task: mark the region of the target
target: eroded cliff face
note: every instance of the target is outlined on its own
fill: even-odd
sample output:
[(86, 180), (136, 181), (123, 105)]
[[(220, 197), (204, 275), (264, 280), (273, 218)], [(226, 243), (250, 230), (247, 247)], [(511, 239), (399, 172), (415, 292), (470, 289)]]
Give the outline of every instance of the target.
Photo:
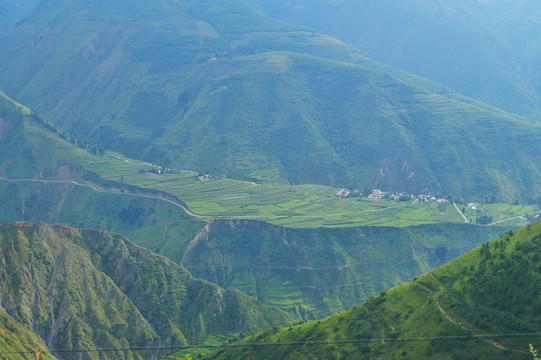
[(216, 220), (208, 223), (188, 245), (181, 262), (194, 276), (202, 278), (227, 288), (236, 288), (270, 305), (276, 306), (308, 319), (329, 315), (354, 305), (386, 288), (410, 279), (456, 257), (496, 236), (502, 230), (450, 224), (444, 224), (403, 228), (369, 227), (343, 228), (291, 229), (250, 220)]
[[(40, 224), (17, 223), (0, 226), (0, 290), (3, 294), (1, 306), (14, 320), (37, 333), (54, 353), (54, 349), (130, 348), (139, 347), (181, 346), (196, 342), (203, 335), (252, 331), (289, 323), (294, 317), (279, 310), (264, 305), (235, 290), (224, 290), (203, 280), (196, 280), (183, 268), (167, 259), (135, 245), (119, 235), (93, 230), (78, 230), (67, 227)], [(97, 353), (57, 353), (60, 359), (146, 359), (158, 357), (158, 351), (124, 351)]]

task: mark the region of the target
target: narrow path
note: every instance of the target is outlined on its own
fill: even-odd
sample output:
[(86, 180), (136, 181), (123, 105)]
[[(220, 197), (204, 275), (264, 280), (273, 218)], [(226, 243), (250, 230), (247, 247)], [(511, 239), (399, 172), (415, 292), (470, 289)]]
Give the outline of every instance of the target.
[(12, 179), (1, 177), (0, 176), (0, 180), (10, 182), (32, 182), (50, 184), (70, 184), (82, 187), (87, 187), (97, 192), (102, 193), (129, 196), (143, 198), (148, 198), (161, 200), (169, 203), (181, 208), (188, 214), (195, 217), (202, 218), (213, 218), (212, 216), (208, 216), (196, 214), (192, 212), (186, 207), (176, 202), (162, 197), (150, 195), (136, 194), (110, 190), (102, 190), (93, 185), (82, 183), (77, 182), (72, 180), (51, 180), (29, 179)]
[(469, 221), (458, 207), (454, 201), (453, 204), (456, 209), (459, 213), (464, 219), (465, 222), (469, 224), (471, 223)]
[(531, 215), (536, 214), (541, 212), (538, 210), (536, 211), (519, 215), (514, 217), (501, 220), (497, 221), (487, 224), (488, 226), (493, 225), (512, 220), (517, 219), (523, 216), (527, 215)]
[[(433, 296), (435, 300), (439, 310), (449, 321), (461, 327), (462, 329), (470, 331), (478, 335), (483, 335), (481, 332), (475, 329), (464, 322), (460, 320), (449, 315), (441, 305), (439, 301), (439, 297), (443, 292), (444, 288), (441, 282), (438, 277), (431, 273), (431, 277), (440, 285), (440, 291)], [(527, 351), (522, 350), (505, 346), (499, 343), (492, 339), (487, 338), (483, 338), (483, 342), (484, 341), (500, 349), (505, 350), (511, 350), (523, 352), (527, 353)]]

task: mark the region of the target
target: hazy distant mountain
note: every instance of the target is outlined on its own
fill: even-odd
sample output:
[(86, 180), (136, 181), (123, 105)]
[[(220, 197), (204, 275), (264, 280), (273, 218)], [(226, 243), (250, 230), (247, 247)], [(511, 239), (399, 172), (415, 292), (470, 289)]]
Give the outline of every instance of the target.
[[(496, 0), (492, 1), (450, 0), (408, 0), (404, 1), (392, 0), (383, 2), (364, 0), (333, 1), (329, 0), (308, 1), (304, 0), (286, 1), (254, 0), (263, 12), (273, 17), (300, 24), (329, 33), (355, 46), (370, 57), (442, 83), (467, 96), (475, 98), (512, 112), (539, 117), (541, 106), (541, 77), (536, 42), (528, 42), (528, 51), (521, 51), (516, 47), (532, 36), (538, 37), (541, 29), (539, 14), (539, 4), (533, 1)], [(498, 15), (503, 15), (508, 21), (503, 21)]]
[(21, 20), (25, 17), (36, 7), (40, 0), (3, 0), (0, 4), (0, 37), (1, 37), (15, 26), (17, 22)]
[(12, 22), (9, 18), (6, 10), (4, 6), (0, 5), (0, 36), (1, 36), (12, 27), (13, 23)]
[[(510, 41), (518, 56), (522, 57), (531, 63), (536, 69), (540, 69), (541, 65), (541, 28), (541, 8), (536, 1), (528, 0), (518, 2), (510, 0), (485, 0), (484, 2), (488, 8), (490, 8), (510, 39)], [(539, 87), (541, 79), (535, 78)]]
[(444, 87), (370, 60), (338, 40), (320, 33), (302, 30), (297, 26), (276, 21), (227, 1), (212, 4), (205, 2), (154, 2), (125, 0), (117, 2), (44, 1), (21, 25), (0, 41), (0, 84), (6, 92), (41, 112), (82, 139), (167, 166), (197, 170), (213, 174), (262, 181), (347, 185), (361, 188), (376, 186), (395, 190), (432, 191), (478, 199), (493, 196), (509, 201), (516, 199), (532, 201), (539, 197), (538, 160), (539, 127), (526, 120), (448, 92)]
[[(514, 336), (514, 334), (540, 333), (541, 299), (539, 295), (541, 269), (539, 265), (541, 238), (541, 222), (537, 222), (486, 244), (439, 268), (402, 285), (384, 292), (347, 311), (322, 320), (278, 330), (271, 330), (242, 340), (249, 346), (237, 346), (218, 352), (211, 359), (323, 359), (464, 359), (487, 360), (500, 359), (510, 360), (529, 359), (528, 344), (539, 344), (539, 337)], [(257, 346), (253, 343), (287, 342), (291, 345), (275, 346)], [(487, 336), (483, 339), (468, 339), (467, 336)], [(318, 344), (326, 341), (335, 343), (328, 345)], [(504, 335), (491, 337), (496, 334)]]

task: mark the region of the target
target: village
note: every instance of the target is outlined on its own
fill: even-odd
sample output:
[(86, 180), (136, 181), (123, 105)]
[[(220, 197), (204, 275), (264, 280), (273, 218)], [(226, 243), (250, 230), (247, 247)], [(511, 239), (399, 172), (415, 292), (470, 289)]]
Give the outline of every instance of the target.
[(417, 195), (404, 192), (385, 192), (379, 189), (374, 189), (370, 192), (371, 191), (358, 192), (360, 191), (353, 191), (346, 188), (342, 188), (334, 195), (340, 198), (344, 198), (352, 196), (352, 194), (359, 193), (360, 197), (366, 197), (367, 199), (376, 200), (385, 199), (397, 201), (408, 201), (412, 200), (416, 198), (420, 202), (425, 202), (434, 201), (440, 204), (448, 204), (449, 200), (442, 198), (438, 198), (432, 195), (424, 194)]

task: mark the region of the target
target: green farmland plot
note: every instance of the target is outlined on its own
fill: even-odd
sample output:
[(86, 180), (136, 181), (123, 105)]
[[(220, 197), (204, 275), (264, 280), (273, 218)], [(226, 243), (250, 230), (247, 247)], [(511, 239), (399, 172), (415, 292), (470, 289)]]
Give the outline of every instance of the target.
[[(323, 227), (372, 226), (394, 226), (399, 227), (446, 222), (464, 222), (463, 218), (452, 203), (439, 204), (435, 202), (420, 202), (415, 199), (403, 202), (383, 199), (376, 200), (363, 198), (357, 195), (345, 198), (336, 197), (338, 189), (329, 186), (311, 185), (256, 184), (252, 182), (228, 179), (219, 179), (211, 176), (209, 180), (200, 180), (196, 172), (181, 170), (166, 171), (160, 174), (165, 169), (148, 163), (124, 158), (116, 154), (109, 153), (104, 156), (88, 158), (85, 168), (97, 174), (103, 179), (167, 193), (186, 204), (191, 212), (204, 220), (211, 218), (233, 218), (263, 220), (277, 225), (299, 228)], [(464, 205), (456, 205), (472, 223), (478, 223), (481, 216), (491, 216), (493, 225), (518, 226), (523, 225), (527, 220), (519, 216), (526, 214), (535, 215), (539, 208), (529, 205), (490, 204), (485, 206), (483, 212), (471, 210)]]

